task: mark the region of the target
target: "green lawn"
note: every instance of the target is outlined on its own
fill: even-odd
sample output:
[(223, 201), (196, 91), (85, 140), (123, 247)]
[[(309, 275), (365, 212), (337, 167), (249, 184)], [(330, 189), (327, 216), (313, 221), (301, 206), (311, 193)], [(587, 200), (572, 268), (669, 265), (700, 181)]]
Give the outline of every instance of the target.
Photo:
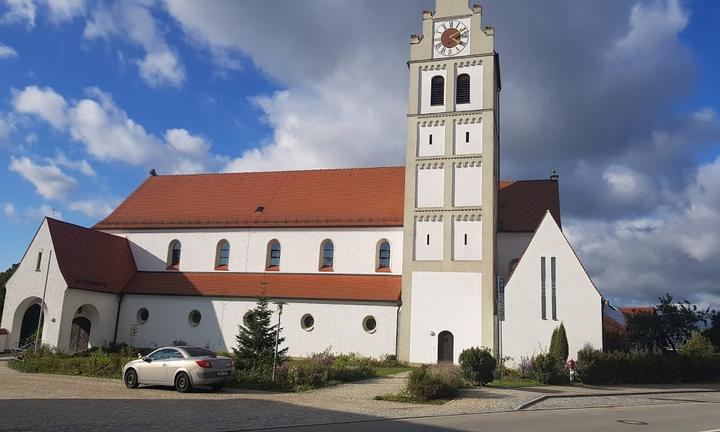
[(531, 387), (540, 386), (544, 385), (541, 382), (529, 379), (502, 379), (500, 380), (496, 380), (486, 384), (487, 387), (498, 388), (514, 388)]
[(405, 372), (413, 369), (409, 367), (375, 367), (374, 370), (377, 377), (381, 377), (394, 374)]

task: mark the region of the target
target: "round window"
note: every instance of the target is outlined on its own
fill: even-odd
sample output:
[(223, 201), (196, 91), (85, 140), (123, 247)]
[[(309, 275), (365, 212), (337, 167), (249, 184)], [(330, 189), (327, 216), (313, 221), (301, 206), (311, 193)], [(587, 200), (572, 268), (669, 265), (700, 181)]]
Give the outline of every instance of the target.
[(138, 324), (142, 324), (146, 323), (149, 317), (149, 310), (143, 307), (138, 310), (137, 315), (137, 320)]
[(252, 311), (247, 311), (243, 317), (243, 326), (247, 328), (248, 327), (249, 327)]
[(313, 316), (309, 314), (305, 314), (301, 319), (301, 326), (304, 330), (309, 331), (311, 331), (314, 327), (314, 318)]
[(363, 327), (366, 332), (370, 333), (374, 333), (376, 329), (377, 325), (376, 320), (373, 316), (368, 316), (364, 318), (363, 323)]
[(202, 318), (201, 314), (198, 310), (195, 310), (191, 311), (188, 317), (190, 325), (194, 327), (198, 326), (200, 323)]

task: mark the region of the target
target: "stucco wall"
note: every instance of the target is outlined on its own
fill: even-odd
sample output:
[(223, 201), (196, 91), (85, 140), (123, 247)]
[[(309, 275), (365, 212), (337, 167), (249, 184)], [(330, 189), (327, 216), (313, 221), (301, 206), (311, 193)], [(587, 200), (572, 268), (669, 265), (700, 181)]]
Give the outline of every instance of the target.
[[(568, 339), (570, 358), (577, 358), (576, 353), (587, 343), (598, 349), (602, 349), (602, 319), (601, 298), (566, 239), (548, 212), (515, 270), (505, 289), (505, 321), (502, 325), (502, 351), (504, 356), (511, 356), (516, 363), (523, 356), (530, 356), (542, 352), (547, 352), (553, 330), (564, 321)], [(550, 257), (557, 257), (557, 280), (557, 320), (552, 319)], [(541, 257), (546, 257), (546, 289), (547, 319), (541, 319)]]
[(442, 124), (435, 124), (439, 122), (429, 122), (418, 124), (418, 157), (437, 156), (442, 156), (445, 152), (445, 125), (443, 120)]
[(66, 351), (69, 346), (73, 319), (77, 317), (87, 317), (91, 322), (89, 345), (93, 347), (103, 346), (113, 341), (117, 316), (117, 311), (119, 295), (72, 289), (67, 289), (64, 300), (58, 348)]
[[(255, 299), (212, 298), (208, 297), (126, 295), (122, 302), (118, 333), (118, 342), (129, 342), (132, 325), (137, 328), (134, 344), (140, 347), (152, 347), (170, 344), (175, 340), (182, 340), (191, 345), (208, 346), (212, 349), (230, 351), (236, 344), (236, 337), (244, 315), (256, 306)], [(397, 306), (393, 304), (318, 302), (307, 302), (292, 300), (286, 300), (282, 316), (282, 335), (287, 339), (284, 346), (289, 347), (288, 356), (304, 356), (330, 348), (336, 353), (355, 352), (374, 357), (396, 353), (396, 330)], [(367, 316), (374, 316), (378, 326), (372, 334), (363, 329), (363, 319)], [(299, 322), (305, 314), (312, 314), (315, 322), (312, 331), (305, 331)], [(190, 326), (189, 315), (192, 310), (198, 310), (203, 317), (197, 327)], [(137, 319), (138, 309), (148, 308), (149, 318), (144, 324), (139, 324)], [(278, 318), (274, 314), (273, 323)]]
[(453, 260), (482, 260), (482, 220), (453, 220)]
[(460, 155), (475, 154), (481, 154), (483, 149), (482, 150), (483, 139), (482, 134), (483, 134), (481, 118), (477, 117), (478, 118), (455, 120), (455, 139), (454, 154)]
[(437, 363), (438, 334), (443, 331), (450, 331), (454, 337), (454, 358), (456, 363), (462, 350), (474, 346), (483, 345), (481, 324), (482, 298), (482, 274), (465, 272), (412, 272), (413, 293), (411, 303), (412, 313), (411, 318), (410, 351), (409, 361), (413, 363)]
[(419, 166), (417, 170), (417, 207), (421, 208), (442, 207), (444, 203), (444, 169), (441, 163), (439, 167), (434, 164), (426, 166)]
[(179, 271), (214, 271), (217, 244), (222, 238), (230, 243), (230, 257), (228, 270), (234, 272), (264, 272), (265, 268), (268, 241), (276, 238), (281, 244), (280, 271), (292, 273), (319, 273), (321, 244), (326, 238), (334, 242), (334, 269), (335, 273), (360, 274), (375, 274), (377, 243), (386, 238), (391, 246), (391, 273), (402, 274), (402, 228), (317, 229), (218, 230), (174, 230), (162, 231), (156, 230), (113, 232), (130, 240), (133, 254), (139, 271), (162, 271), (166, 269), (169, 243), (176, 238), (183, 244)]
[(498, 267), (497, 270), (499, 276), (503, 276), (507, 281), (509, 264), (513, 259), (517, 258), (519, 259), (527, 247), (533, 237), (533, 233), (511, 233), (501, 232), (497, 234), (498, 248), (497, 263)]
[(480, 163), (470, 162), (472, 163), (463, 162), (454, 164), (454, 183), (453, 204), (457, 207), (477, 207), (482, 205), (482, 168)]
[[(6, 284), (7, 288), (1, 327), (9, 331), (7, 343), (8, 348), (16, 348), (20, 335), (22, 319), (26, 310), (33, 304), (38, 304), (42, 298), (47, 273), (47, 290), (45, 296), (45, 313), (42, 342), (57, 347), (60, 328), (64, 296), (67, 285), (59, 269), (55, 254), (53, 252), (48, 274), (48, 262), (50, 255), (50, 251), (54, 249), (47, 222), (43, 221), (13, 276)], [(43, 253), (40, 271), (36, 271), (37, 257), (41, 249)]]

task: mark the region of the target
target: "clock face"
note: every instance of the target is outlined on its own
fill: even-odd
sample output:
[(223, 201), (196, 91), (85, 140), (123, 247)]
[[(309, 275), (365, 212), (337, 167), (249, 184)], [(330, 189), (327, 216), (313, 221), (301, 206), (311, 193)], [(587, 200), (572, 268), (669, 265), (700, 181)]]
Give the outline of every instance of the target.
[(459, 54), (467, 46), (469, 38), (469, 31), (465, 24), (459, 21), (451, 20), (437, 25), (435, 29), (434, 38), (434, 48), (436, 52), (444, 56), (453, 56)]

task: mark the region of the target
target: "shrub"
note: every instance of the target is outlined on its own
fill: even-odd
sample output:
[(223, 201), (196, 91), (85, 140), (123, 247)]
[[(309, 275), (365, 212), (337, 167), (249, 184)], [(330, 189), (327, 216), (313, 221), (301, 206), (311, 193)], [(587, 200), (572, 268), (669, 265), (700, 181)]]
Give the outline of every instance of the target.
[(705, 356), (709, 356), (716, 353), (716, 349), (711, 341), (701, 333), (695, 333), (687, 342), (680, 347), (678, 351), (682, 354), (686, 355)]
[(569, 354), (569, 349), (567, 337), (563, 322), (561, 324), (553, 332), (550, 345), (549, 352), (551, 354), (557, 359), (564, 363), (567, 361)]
[(656, 354), (642, 355), (617, 352), (604, 353), (600, 351), (589, 349), (583, 349), (578, 354), (577, 370), (581, 380), (588, 384), (656, 384), (710, 382), (720, 380), (720, 354), (691, 354), (685, 353), (669, 355), (665, 354)]
[(89, 353), (72, 356), (53, 352), (51, 348), (44, 346), (39, 348), (37, 352), (29, 351), (23, 355), (22, 360), (12, 362), (12, 367), (23, 372), (74, 375), (115, 378), (121, 378), (122, 368), (125, 363), (137, 357), (123, 353), (110, 353), (102, 349), (96, 349)]
[(558, 385), (567, 384), (569, 381), (569, 374), (563, 361), (559, 359), (550, 353), (535, 355), (531, 360), (530, 374), (531, 378), (544, 384)]
[(449, 365), (431, 366), (425, 365), (411, 371), (408, 377), (406, 387), (406, 392), (412, 397), (418, 400), (424, 401), (440, 399), (447, 399), (455, 397), (464, 385), (461, 371), (458, 367)]
[(493, 380), (493, 374), (497, 364), (496, 360), (489, 349), (485, 348), (472, 347), (462, 351), (459, 357), (459, 361), (464, 377), (471, 382), (484, 385)]

